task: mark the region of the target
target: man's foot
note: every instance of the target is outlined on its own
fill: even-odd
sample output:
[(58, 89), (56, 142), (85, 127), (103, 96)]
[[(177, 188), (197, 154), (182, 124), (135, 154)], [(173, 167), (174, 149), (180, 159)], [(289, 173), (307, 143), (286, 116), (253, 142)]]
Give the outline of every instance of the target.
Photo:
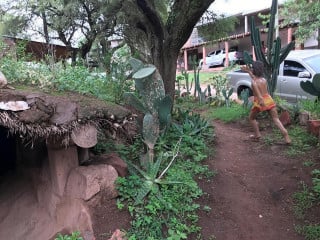
[(291, 143), (291, 140), (289, 136), (290, 135), (287, 135), (283, 138), (285, 139), (285, 143), (288, 145), (292, 144)]
[(254, 141), (259, 141), (261, 137), (262, 136), (250, 135), (249, 138), (249, 140)]

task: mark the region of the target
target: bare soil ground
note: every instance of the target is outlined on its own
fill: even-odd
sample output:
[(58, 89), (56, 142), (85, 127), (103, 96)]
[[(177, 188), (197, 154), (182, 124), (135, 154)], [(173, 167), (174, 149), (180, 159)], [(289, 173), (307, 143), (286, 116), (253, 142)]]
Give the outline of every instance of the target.
[[(294, 217), (292, 207), (292, 194), (297, 191), (301, 180), (308, 181), (309, 177), (307, 171), (303, 169), (302, 162), (306, 159), (288, 157), (285, 153), (287, 146), (281, 145), (265, 145), (264, 141), (256, 142), (249, 141), (248, 136), (252, 133), (249, 125), (244, 123), (230, 124), (226, 124), (216, 121), (215, 124), (215, 132), (217, 137), (215, 145), (216, 152), (215, 156), (207, 161), (212, 169), (216, 169), (218, 173), (212, 182), (201, 182), (200, 186), (207, 194), (202, 198), (201, 203), (209, 205), (212, 211), (207, 214), (200, 214), (200, 223), (204, 239), (210, 239), (210, 236), (215, 236), (217, 240), (278, 240), (282, 239), (299, 240), (304, 238), (297, 235), (293, 227), (297, 223)], [(271, 127), (261, 132), (264, 135), (271, 130)]]
[[(283, 145), (266, 145), (263, 141), (253, 142), (248, 139), (251, 129), (247, 122), (242, 122), (227, 124), (215, 120), (214, 124), (215, 128), (216, 140), (214, 144), (215, 154), (207, 159), (205, 163), (213, 170), (217, 170), (217, 175), (211, 180), (200, 180), (199, 184), (205, 193), (198, 201), (201, 206), (206, 206), (211, 208), (210, 212), (199, 211), (202, 240), (280, 240), (284, 239), (293, 240), (301, 240), (304, 238), (295, 232), (294, 227), (298, 223), (294, 216), (292, 208), (292, 194), (299, 190), (299, 181), (310, 182), (310, 171), (302, 163), (306, 160), (306, 156), (294, 157), (288, 157), (285, 153), (287, 146)], [(108, 202), (104, 201), (101, 206), (95, 209), (95, 227), (97, 240), (105, 240), (108, 234), (118, 228), (125, 228), (129, 226), (130, 216), (116, 209), (115, 202)], [(262, 132), (262, 136), (271, 131), (271, 127), (267, 127)], [(316, 152), (307, 158), (314, 158), (320, 153)], [(190, 240), (198, 239), (195, 236), (190, 236)]]

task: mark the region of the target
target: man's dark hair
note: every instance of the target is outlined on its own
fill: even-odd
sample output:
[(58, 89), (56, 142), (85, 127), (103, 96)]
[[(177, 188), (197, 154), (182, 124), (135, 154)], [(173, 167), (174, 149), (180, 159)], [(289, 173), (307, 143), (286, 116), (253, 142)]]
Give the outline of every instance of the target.
[(264, 67), (263, 62), (259, 61), (254, 61), (252, 65), (253, 70), (252, 71), (253, 74), (257, 77), (263, 77), (264, 71)]

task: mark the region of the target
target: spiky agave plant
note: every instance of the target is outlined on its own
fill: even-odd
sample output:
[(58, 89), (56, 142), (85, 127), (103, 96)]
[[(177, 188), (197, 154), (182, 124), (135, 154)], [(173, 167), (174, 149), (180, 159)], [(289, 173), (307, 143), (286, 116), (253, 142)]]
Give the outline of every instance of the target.
[[(167, 172), (178, 155), (181, 137), (174, 148), (172, 152), (163, 152), (159, 155), (155, 163), (149, 162), (148, 161), (146, 170), (144, 170), (132, 163), (128, 162), (128, 165), (136, 170), (143, 179), (143, 182), (140, 189), (138, 190), (137, 195), (135, 199), (135, 204), (142, 203), (143, 199), (152, 191), (159, 194), (159, 186), (165, 184), (185, 184), (184, 182), (176, 181), (168, 181), (163, 178), (165, 173)], [(168, 165), (161, 172), (160, 167), (162, 162), (164, 158), (169, 156), (168, 155), (171, 153), (171, 159)]]

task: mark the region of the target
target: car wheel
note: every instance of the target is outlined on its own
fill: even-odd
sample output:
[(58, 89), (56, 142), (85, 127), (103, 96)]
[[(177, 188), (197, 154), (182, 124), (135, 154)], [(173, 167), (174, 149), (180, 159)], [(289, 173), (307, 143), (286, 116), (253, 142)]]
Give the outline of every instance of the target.
[(254, 96), (253, 95), (252, 89), (251, 89), (248, 87), (239, 87), (237, 93), (239, 99), (242, 99), (242, 95), (245, 94), (245, 91), (248, 91), (248, 97)]

